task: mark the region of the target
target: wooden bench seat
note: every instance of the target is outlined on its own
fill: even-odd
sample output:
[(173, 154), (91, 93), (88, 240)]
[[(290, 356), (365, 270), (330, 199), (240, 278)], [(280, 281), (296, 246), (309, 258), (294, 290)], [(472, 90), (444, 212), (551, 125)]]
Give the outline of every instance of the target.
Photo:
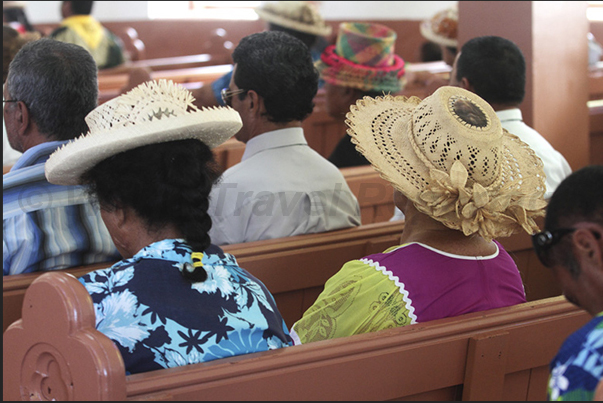
[(545, 400), (549, 363), (565, 338), (588, 321), (591, 316), (559, 297), (371, 333), (216, 360), (208, 362), (126, 376), (120, 353), (110, 339), (96, 330), (92, 300), (83, 286), (70, 274), (51, 271), (39, 277), (27, 291), (22, 319), (11, 325), (3, 337), (3, 396), (4, 400), (198, 400), (324, 400), (499, 400)]

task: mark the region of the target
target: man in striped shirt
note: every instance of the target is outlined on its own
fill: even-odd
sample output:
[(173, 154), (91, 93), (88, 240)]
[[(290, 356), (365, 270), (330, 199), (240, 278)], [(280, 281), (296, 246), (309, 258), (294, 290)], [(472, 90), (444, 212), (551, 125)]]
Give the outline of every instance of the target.
[(48, 157), (59, 147), (88, 130), (84, 117), (96, 107), (98, 96), (97, 68), (93, 58), (86, 50), (78, 46), (49, 39), (43, 39), (26, 44), (10, 64), (8, 77), (3, 89), (3, 114), (9, 142), (12, 148), (23, 153), (9, 173), (3, 176), (3, 275), (60, 269), (101, 262), (112, 262), (121, 259), (102, 220), (97, 206), (91, 203), (84, 189), (79, 187), (52, 185), (45, 180), (44, 166)]

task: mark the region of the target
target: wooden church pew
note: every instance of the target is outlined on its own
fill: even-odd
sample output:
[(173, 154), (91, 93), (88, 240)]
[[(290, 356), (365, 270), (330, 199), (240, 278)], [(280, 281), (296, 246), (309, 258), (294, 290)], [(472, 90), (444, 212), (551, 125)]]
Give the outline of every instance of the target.
[(95, 329), (95, 314), (91, 299), (84, 287), (70, 274), (51, 271), (39, 277), (27, 291), (23, 308), (23, 319), (13, 323), (3, 336), (3, 400), (215, 400), (303, 401), (308, 400), (473, 400), (522, 401), (545, 400), (549, 363), (565, 338), (589, 320), (589, 314), (558, 297), (376, 332), (216, 360), (208, 362), (126, 376), (120, 353), (110, 339)]
[(389, 221), (393, 215), (395, 207), (393, 199), (393, 188), (391, 184), (380, 176), (380, 174), (370, 165), (340, 168), (352, 192), (357, 198), (360, 206), (361, 214), (361, 221), (363, 225), (372, 223)]
[[(325, 281), (337, 271), (346, 261), (382, 251), (397, 244), (404, 227), (404, 222), (389, 223), (385, 222), (324, 233), (312, 234), (223, 246), (225, 252), (233, 254), (241, 266), (263, 281), (274, 296), (286, 322), (292, 325), (314, 301), (321, 291)], [(13, 322), (19, 318), (24, 294), (27, 288), (43, 272), (36, 272), (3, 277), (3, 331)], [(113, 263), (102, 263), (93, 265), (66, 269), (61, 271), (79, 277), (93, 270), (108, 267)]]
[[(155, 80), (162, 79), (172, 80), (177, 83), (196, 83), (213, 81), (232, 70), (232, 64), (217, 65), (166, 70), (151, 71), (151, 78)], [(128, 77), (127, 73), (107, 75), (98, 75), (99, 91), (108, 90), (112, 90), (119, 89), (126, 84)]]
[[(324, 233), (304, 235), (224, 246), (224, 251), (235, 256), (240, 265), (262, 281), (272, 293), (287, 324), (291, 325), (300, 318), (322, 291), (324, 283), (347, 261), (383, 251), (389, 247), (399, 244), (399, 239), (404, 227), (404, 221), (376, 223), (357, 227)], [(549, 269), (540, 264), (532, 248), (529, 235), (521, 233), (499, 240), (515, 261), (521, 274), (528, 302), (559, 295), (561, 291)], [(43, 273), (37, 272), (3, 277), (3, 331), (13, 322), (19, 318), (24, 294), (28, 286)], [(61, 270), (78, 277), (98, 268), (110, 267), (110, 263)]]

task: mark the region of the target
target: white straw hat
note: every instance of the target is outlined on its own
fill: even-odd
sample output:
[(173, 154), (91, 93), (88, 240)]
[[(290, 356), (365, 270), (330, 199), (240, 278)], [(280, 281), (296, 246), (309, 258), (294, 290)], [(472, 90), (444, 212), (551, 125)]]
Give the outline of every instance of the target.
[(326, 24), (323, 18), (313, 4), (303, 1), (280, 1), (276, 2), (267, 2), (255, 9), (256, 13), (265, 21), (287, 28), (306, 33), (318, 36), (326, 36), (330, 35), (332, 31), (332, 27)]
[(216, 107), (199, 109), (193, 105), (194, 98), (186, 88), (167, 80), (146, 82), (96, 108), (86, 116), (89, 132), (66, 144), (51, 154), (45, 165), (45, 174), (49, 182), (62, 185), (75, 185), (80, 183), (80, 177), (88, 170), (107, 158), (122, 152), (146, 145), (164, 142), (187, 139), (196, 139), (203, 142), (210, 148), (218, 146), (238, 132), (242, 126), (240, 115), (230, 107)]
[(406, 98), (402, 96), (366, 97), (351, 106), (351, 111), (346, 115), (349, 135), (359, 151), (369, 160), (376, 170), (398, 190), (412, 201), (418, 210), (454, 229), (461, 230), (466, 235), (477, 233), (487, 239), (509, 236), (523, 229), (530, 234), (539, 229), (532, 218), (544, 215), (545, 176), (542, 162), (528, 145), (502, 128), (500, 121), (491, 106), (474, 93), (458, 87), (443, 86), (422, 101), (417, 97)]
[(458, 47), (458, 41), (457, 37), (458, 33), (458, 10), (456, 5), (448, 9), (439, 12), (429, 19), (422, 21), (420, 27), (420, 31), (424, 38), (438, 44), (450, 47)]

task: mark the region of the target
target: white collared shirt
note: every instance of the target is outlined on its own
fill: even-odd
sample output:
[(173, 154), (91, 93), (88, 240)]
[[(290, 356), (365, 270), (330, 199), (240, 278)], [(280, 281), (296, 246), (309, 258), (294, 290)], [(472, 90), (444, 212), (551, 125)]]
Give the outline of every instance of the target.
[(570, 165), (562, 154), (553, 148), (551, 144), (540, 134), (535, 130), (523, 122), (521, 110), (517, 108), (498, 111), (496, 113), (500, 120), (502, 127), (519, 138), (530, 146), (542, 161), (544, 170), (546, 177), (546, 189), (544, 198), (548, 200), (550, 198), (560, 182), (572, 172)]
[(360, 210), (358, 202), (338, 168), (308, 146), (302, 128), (287, 128), (262, 134), (248, 141), (241, 162), (225, 171), (220, 181), (211, 192), (209, 212), (213, 222), (210, 234), (213, 243), (217, 245), (230, 244), (277, 238), (309, 233), (323, 232), (360, 225)]

